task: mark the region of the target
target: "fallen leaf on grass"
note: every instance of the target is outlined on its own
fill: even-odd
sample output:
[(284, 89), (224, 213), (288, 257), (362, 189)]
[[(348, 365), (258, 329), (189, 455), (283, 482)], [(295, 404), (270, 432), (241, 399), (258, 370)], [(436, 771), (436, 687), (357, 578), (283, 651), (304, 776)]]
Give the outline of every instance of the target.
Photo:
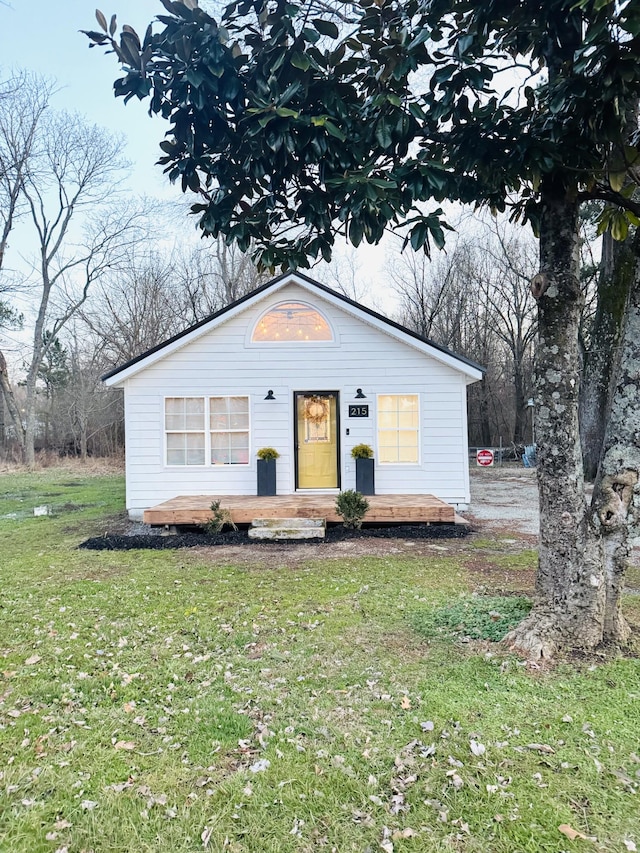
[(637, 849), (637, 846), (632, 840), (626, 839), (623, 842), (627, 850), (631, 853), (636, 853)]
[(577, 839), (586, 840), (595, 842), (598, 839), (594, 836), (588, 836), (566, 824), (563, 824), (558, 827), (559, 832), (565, 835), (569, 840), (573, 841)]
[(213, 827), (205, 827), (201, 834), (201, 838), (203, 846), (203, 848), (207, 848), (210, 842), (213, 832)]
[(125, 790), (130, 789), (133, 785), (133, 781), (131, 777), (127, 781), (120, 783), (114, 783), (105, 787), (105, 790), (111, 790), (117, 793), (121, 793)]
[(135, 750), (136, 746), (135, 742), (131, 741), (124, 741), (120, 740), (122, 741), (117, 741), (114, 745), (114, 749), (119, 750), (123, 750), (130, 751)]
[(470, 747), (471, 751), (475, 756), (479, 757), (485, 754), (487, 748), (483, 744), (473, 739), (470, 742)]
[(622, 770), (614, 770), (616, 769), (610, 771), (612, 775), (626, 786), (633, 788), (637, 783), (627, 773)]
[(386, 853), (394, 853), (394, 845), (391, 839), (391, 832), (387, 826), (383, 826), (383, 836), (380, 842), (380, 846), (382, 850)]
[(415, 837), (417, 833), (413, 829), (408, 827), (402, 830), (397, 830), (393, 832), (392, 837), (393, 840), (400, 840)]
[(409, 697), (405, 695), (402, 699), (400, 703), (400, 707), (404, 710), (410, 710), (412, 707), (411, 701)]
[(34, 654), (25, 660), (25, 665), (34, 665), (41, 661), (42, 659), (40, 655)]
[(555, 754), (555, 750), (551, 746), (547, 744), (535, 743), (527, 744), (527, 748), (531, 750), (542, 752), (548, 754)]

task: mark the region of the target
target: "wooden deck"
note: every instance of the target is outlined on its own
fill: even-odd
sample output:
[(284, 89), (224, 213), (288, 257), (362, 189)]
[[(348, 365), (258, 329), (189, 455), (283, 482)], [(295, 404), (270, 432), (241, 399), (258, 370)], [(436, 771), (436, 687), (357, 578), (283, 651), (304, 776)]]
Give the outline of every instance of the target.
[[(222, 508), (228, 509), (234, 522), (238, 524), (249, 524), (254, 518), (301, 518), (320, 517), (329, 522), (341, 521), (335, 510), (335, 495), (328, 494), (322, 495), (294, 494), (271, 497), (211, 495), (179, 496), (144, 511), (143, 519), (145, 523), (156, 526), (173, 525), (198, 525), (211, 518), (210, 504), (215, 500), (219, 500)], [(454, 508), (432, 495), (376, 495), (367, 497), (370, 507), (364, 523), (453, 523), (457, 520)]]

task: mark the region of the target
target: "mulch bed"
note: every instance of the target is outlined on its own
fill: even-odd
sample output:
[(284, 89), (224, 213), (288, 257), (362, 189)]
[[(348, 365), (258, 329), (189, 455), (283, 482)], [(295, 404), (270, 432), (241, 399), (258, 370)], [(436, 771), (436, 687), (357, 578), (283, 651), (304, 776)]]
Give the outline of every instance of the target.
[(423, 525), (400, 525), (389, 527), (371, 526), (358, 530), (345, 528), (341, 525), (327, 526), (325, 539), (293, 540), (282, 540), (274, 541), (249, 539), (246, 530), (227, 531), (216, 535), (211, 535), (200, 532), (187, 532), (165, 536), (155, 534), (131, 535), (107, 535), (90, 538), (80, 544), (80, 548), (92, 550), (121, 550), (150, 549), (155, 550), (237, 545), (250, 546), (258, 544), (262, 546), (272, 544), (279, 547), (286, 545), (299, 546), (305, 544), (315, 545), (330, 544), (348, 540), (372, 538), (383, 539), (458, 539), (466, 536), (471, 531), (467, 525), (443, 524)]

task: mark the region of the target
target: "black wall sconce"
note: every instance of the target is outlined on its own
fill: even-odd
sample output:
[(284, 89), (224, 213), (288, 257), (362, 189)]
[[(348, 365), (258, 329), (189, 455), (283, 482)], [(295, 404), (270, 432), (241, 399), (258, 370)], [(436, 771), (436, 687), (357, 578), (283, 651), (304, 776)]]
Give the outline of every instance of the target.
[(270, 389), (264, 399), (267, 400), (274, 400), (276, 399), (274, 395), (273, 390)]
[(355, 398), (358, 399), (366, 399), (366, 395), (363, 392), (361, 388), (357, 388), (359, 389), (356, 389), (356, 393)]

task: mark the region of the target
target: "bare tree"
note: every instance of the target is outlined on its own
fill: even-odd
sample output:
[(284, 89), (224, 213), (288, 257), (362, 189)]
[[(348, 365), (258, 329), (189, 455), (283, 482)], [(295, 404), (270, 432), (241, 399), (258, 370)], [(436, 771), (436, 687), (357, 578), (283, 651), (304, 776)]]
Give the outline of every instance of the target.
[(479, 282), (490, 310), (489, 314), (492, 331), (504, 346), (511, 362), (514, 422), (512, 437), (514, 443), (519, 444), (525, 441), (526, 418), (528, 390), (532, 387), (533, 363), (532, 347), (537, 331), (535, 301), (531, 298), (529, 283), (537, 268), (537, 248), (533, 241), (507, 227), (495, 219), (488, 222), (488, 228), (493, 238), (484, 244), (485, 258), (485, 273)]
[(359, 302), (364, 302), (370, 294), (372, 288), (363, 280), (361, 268), (360, 256), (354, 247), (348, 246), (344, 252), (335, 255), (331, 263), (320, 262), (314, 269), (313, 273), (323, 283), (353, 300)]
[[(52, 84), (28, 72), (19, 72), (0, 83), (0, 275), (3, 271), (9, 237), (21, 212), (21, 201), (24, 206), (23, 187), (26, 173), (37, 152), (38, 128), (52, 92)], [(0, 348), (0, 407), (2, 411), (2, 444), (5, 436), (5, 405), (15, 429), (19, 431), (21, 424), (18, 407), (8, 396), (11, 391), (5, 354)], [(0, 298), (0, 329), (14, 327), (21, 322), (21, 315), (4, 299)], [(0, 282), (0, 297), (12, 289), (5, 274)]]
[(80, 313), (80, 317), (99, 343), (104, 370), (109, 369), (136, 356), (179, 331), (182, 325), (181, 318), (183, 307), (177, 301), (177, 289), (173, 285), (173, 270), (169, 259), (157, 254), (138, 255), (131, 253), (128, 263), (120, 270), (112, 272), (103, 279), (87, 304)]
[(257, 268), (251, 257), (251, 252), (241, 252), (236, 245), (228, 246), (220, 236), (215, 240), (203, 241), (199, 246), (189, 250), (175, 253), (171, 262), (181, 320), (184, 325), (190, 325), (223, 308), (252, 291), (266, 281), (268, 276)]
[(132, 252), (126, 264), (105, 277), (81, 313), (83, 321), (101, 340), (105, 365), (112, 367), (130, 359), (249, 293), (262, 283), (264, 275), (257, 270), (248, 255), (227, 247), (220, 240), (188, 250), (164, 254)]
[(0, 84), (0, 271), (3, 267), (8, 240), (20, 212), (24, 210), (24, 183), (29, 172), (33, 172), (34, 162), (39, 152), (41, 122), (54, 88), (51, 82), (29, 72), (21, 71)]
[(533, 247), (519, 237), (503, 222), (496, 220), (486, 222), (474, 219), (472, 234), (469, 226), (447, 254), (438, 256), (432, 261), (422, 255), (404, 253), (390, 257), (385, 268), (400, 299), (400, 321), (427, 337), (482, 364), (486, 369), (485, 378), (469, 390), (469, 423), (471, 440), (483, 444), (494, 443), (499, 435), (509, 435), (513, 442), (519, 444), (525, 441), (526, 398), (532, 383), (532, 350), (536, 332), (534, 303), (529, 294), (529, 280), (537, 264)]
[(5, 371), (2, 375), (2, 386), (26, 465), (33, 465), (37, 422), (37, 385), (41, 366), (53, 341), (86, 299), (90, 288), (109, 269), (116, 268), (127, 259), (127, 248), (141, 238), (141, 211), (122, 204), (117, 194), (125, 164), (120, 154), (122, 142), (99, 128), (87, 124), (77, 115), (42, 110), (33, 132), (34, 140), (30, 156), (22, 169), (19, 190), (25, 209), (25, 216), (37, 246), (37, 257), (33, 260), (29, 283), (35, 308), (30, 349), (26, 358), (24, 416), (17, 421), (15, 400), (11, 401), (12, 389)]
[[(436, 319), (441, 315), (445, 315), (449, 308), (448, 297), (457, 285), (455, 278), (457, 267), (456, 259), (457, 253), (455, 249), (452, 255), (439, 255), (432, 261), (426, 255), (412, 252), (395, 253), (386, 259), (385, 270), (400, 301), (400, 321), (425, 337), (442, 337), (442, 329), (435, 331)], [(453, 312), (454, 316), (459, 315), (459, 306)], [(445, 320), (444, 327), (452, 328)], [(444, 339), (437, 342), (444, 344)]]

